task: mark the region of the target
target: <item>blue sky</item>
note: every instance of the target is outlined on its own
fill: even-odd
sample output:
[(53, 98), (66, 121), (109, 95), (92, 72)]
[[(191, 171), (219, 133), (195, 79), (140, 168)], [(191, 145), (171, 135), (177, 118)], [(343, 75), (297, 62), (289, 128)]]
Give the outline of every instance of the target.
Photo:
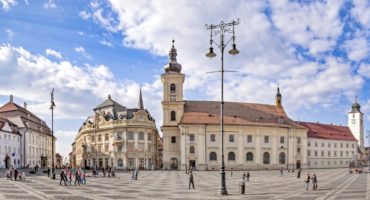
[(231, 101), (253, 102), (273, 104), (277, 84), (279, 83), (283, 97), (283, 104), (289, 115), (296, 120), (339, 124), (346, 125), (348, 112), (355, 96), (359, 95), (359, 100), (366, 118), (365, 126), (368, 130), (370, 105), (370, 5), (368, 1), (345, 0), (313, 1), (288, 1), (284, 0), (264, 1), (256, 0), (247, 1), (227, 0), (189, 2), (184, 0), (175, 4), (169, 0), (153, 1), (87, 0), (75, 1), (47, 0), (43, 1), (19, 0), (0, 0), (0, 95), (0, 104), (7, 102), (10, 94), (15, 95), (15, 101), (21, 105), (27, 100), (29, 109), (50, 124), (49, 95), (51, 88), (55, 87), (56, 103), (56, 117), (55, 128), (58, 139), (57, 150), (65, 156), (71, 149), (71, 143), (79, 128), (88, 115), (92, 115), (92, 108), (104, 100), (109, 94), (120, 103), (128, 107), (136, 107), (139, 87), (142, 85), (145, 106), (156, 119), (158, 127), (162, 124), (160, 75), (168, 59), (167, 55), (173, 38), (178, 52), (178, 60), (181, 64), (186, 75), (185, 88), (185, 99), (219, 100), (219, 91), (213, 87), (219, 84), (219, 77), (205, 72), (217, 70), (220, 64), (219, 59), (208, 60), (204, 55), (209, 47), (209, 33), (203, 25), (240, 18), (242, 23), (236, 28), (236, 44), (241, 53), (234, 57), (225, 55), (225, 69), (233, 69), (239, 72), (226, 75), (225, 86), (225, 99)]

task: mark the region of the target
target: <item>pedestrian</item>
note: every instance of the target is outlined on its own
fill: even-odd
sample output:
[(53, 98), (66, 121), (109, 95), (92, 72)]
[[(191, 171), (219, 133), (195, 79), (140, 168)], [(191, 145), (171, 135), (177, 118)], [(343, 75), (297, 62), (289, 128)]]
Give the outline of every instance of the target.
[(50, 176), (50, 170), (49, 166), (47, 170), (48, 176), (49, 178)]
[(80, 180), (78, 170), (76, 170), (75, 175), (75, 181), (74, 183), (75, 187), (77, 182), (79, 186), (80, 184)]
[(86, 185), (86, 176), (84, 171), (81, 175), (82, 183), (84, 185)]
[(317, 190), (317, 177), (315, 173), (314, 173), (311, 179), (312, 179), (313, 189), (313, 190)]
[(9, 173), (10, 179), (11, 180), (13, 180), (12, 176), (13, 178), (13, 168), (11, 168)]
[(133, 169), (132, 174), (131, 180), (135, 180), (135, 171)]
[(67, 174), (68, 180), (68, 184), (71, 185), (72, 181), (72, 171), (70, 170), (68, 170), (68, 176)]
[(189, 171), (189, 190), (191, 185), (192, 185), (193, 189), (195, 189), (194, 184), (194, 178), (192, 172), (193, 171)]
[(233, 171), (232, 170), (234, 169), (232, 167), (230, 171), (231, 177), (232, 179)]
[(248, 182), (249, 182), (250, 174), (251, 173), (247, 172), (246, 177)]
[(62, 185), (62, 181), (64, 181), (64, 185), (68, 185), (67, 184), (65, 180), (65, 174), (64, 170), (61, 170), (60, 175), (60, 185)]
[(242, 178), (242, 182), (245, 183), (246, 179), (246, 175), (244, 171)]
[(102, 169), (103, 175), (104, 179), (106, 176), (106, 172), (104, 168)]
[(280, 170), (281, 176), (283, 176), (283, 167), (281, 167)]
[(304, 181), (306, 184), (306, 189), (307, 191), (309, 187), (310, 177), (309, 172), (306, 172), (304, 179)]
[(14, 171), (14, 176), (15, 182), (17, 180), (18, 176), (18, 170), (16, 168)]
[(297, 178), (300, 179), (301, 171), (301, 170), (300, 168), (297, 174)]
[(22, 180), (25, 181), (26, 179), (26, 177), (25, 172), (22, 172)]
[(10, 178), (10, 170), (7, 170), (5, 174), (8, 181)]
[(138, 171), (140, 170), (136, 169), (135, 174), (135, 180), (138, 180)]
[(116, 178), (115, 173), (114, 171), (111, 172), (112, 176), (111, 174), (112, 178)]

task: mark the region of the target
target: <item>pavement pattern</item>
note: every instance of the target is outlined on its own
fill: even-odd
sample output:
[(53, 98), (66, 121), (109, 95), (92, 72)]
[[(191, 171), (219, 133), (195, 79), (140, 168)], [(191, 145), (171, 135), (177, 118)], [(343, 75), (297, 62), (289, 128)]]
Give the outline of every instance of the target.
[(195, 189), (188, 190), (188, 175), (183, 171), (139, 171), (138, 180), (131, 180), (131, 174), (127, 172), (116, 173), (117, 178), (87, 177), (87, 185), (81, 186), (59, 186), (59, 180), (53, 180), (49, 178), (44, 174), (34, 175), (28, 175), (26, 181), (11, 181), (5, 179), (3, 170), (0, 171), (0, 200), (20, 199), (24, 200), (29, 199), (83, 200), (98, 199), (182, 199), (254, 199), (252, 200), (265, 199), (312, 200), (312, 199), (323, 200), (333, 200), (370, 199), (370, 173), (356, 174), (349, 174), (347, 169), (316, 169), (314, 170), (308, 170), (311, 174), (315, 171), (318, 181), (318, 190), (313, 191), (310, 184), (310, 190), (306, 191), (303, 177), (305, 172), (303, 169), (301, 179), (296, 178), (297, 172), (291, 173), (284, 171), (283, 177), (278, 170), (260, 171), (250, 171), (251, 176), (250, 181), (246, 183), (246, 192), (243, 196), (239, 192), (239, 185), (243, 172), (239, 171), (232, 172), (232, 178), (230, 170), (226, 172), (226, 182), (229, 195), (220, 197), (217, 193), (220, 181), (220, 175), (218, 171), (194, 171)]

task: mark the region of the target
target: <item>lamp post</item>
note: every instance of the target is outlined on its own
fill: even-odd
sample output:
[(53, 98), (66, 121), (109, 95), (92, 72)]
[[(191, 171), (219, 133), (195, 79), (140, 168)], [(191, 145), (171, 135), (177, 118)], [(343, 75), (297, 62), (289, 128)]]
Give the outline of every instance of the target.
[[(212, 44), (214, 43), (220, 49), (221, 53), (221, 70), (216, 72), (221, 72), (221, 99), (220, 103), (221, 111), (221, 126), (220, 124), (221, 132), (221, 165), (220, 169), (221, 183), (219, 191), (219, 195), (227, 195), (226, 184), (225, 172), (224, 155), (224, 99), (223, 95), (224, 91), (223, 92), (224, 84), (224, 51), (226, 46), (232, 41), (232, 49), (228, 52), (232, 55), (236, 55), (240, 52), (236, 49), (235, 38), (235, 31), (234, 27), (240, 23), (240, 19), (238, 19), (228, 23), (222, 21), (218, 24), (206, 25), (206, 29), (210, 31), (210, 46), (209, 53), (206, 54), (207, 57), (212, 58), (216, 56), (213, 50)], [(215, 35), (220, 34), (220, 44), (215, 43), (212, 38), (213, 34)], [(232, 33), (232, 37), (225, 43), (224, 38), (225, 40), (225, 33)]]
[(54, 137), (53, 133), (54, 131), (53, 127), (54, 123), (53, 125), (54, 116), (53, 111), (55, 106), (56, 106), (54, 102), (54, 89), (53, 87), (51, 94), (51, 106), (50, 106), (52, 118), (52, 131), (51, 129), (52, 137), (52, 179), (56, 180), (55, 179), (54, 162)]

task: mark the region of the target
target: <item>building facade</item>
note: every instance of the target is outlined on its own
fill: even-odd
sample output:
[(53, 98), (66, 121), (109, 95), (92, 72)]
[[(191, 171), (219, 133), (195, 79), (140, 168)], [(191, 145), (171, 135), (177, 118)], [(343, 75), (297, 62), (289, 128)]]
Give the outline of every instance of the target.
[(308, 128), (308, 142), (307, 144), (308, 148), (307, 152), (308, 162), (308, 168), (335, 168), (348, 167), (350, 162), (356, 159), (357, 155), (357, 139), (353, 135), (349, 127), (338, 125), (316, 123), (306, 122), (300, 122), (299, 124)]
[(21, 155), (20, 157), (21, 149), (21, 135), (18, 128), (15, 124), (8, 120), (4, 118), (0, 118), (0, 168), (9, 168), (13, 167), (17, 168), (21, 167)]
[(157, 144), (159, 135), (155, 125), (155, 121), (150, 114), (144, 107), (140, 89), (138, 108), (127, 108), (114, 101), (110, 97), (94, 109), (94, 115), (87, 118), (81, 127), (75, 139), (74, 150), (70, 155), (75, 155), (75, 163), (76, 167), (93, 168), (95, 167), (102, 168), (112, 167), (118, 169), (132, 169), (136, 168), (145, 169), (152, 169), (157, 168)]
[[(8, 103), (0, 107), (0, 117), (5, 118), (13, 123), (18, 126), (19, 131), (21, 134), (20, 152), (21, 166), (24, 167), (33, 167), (37, 165), (40, 167), (51, 167), (52, 163), (52, 141), (51, 130), (44, 121), (39, 118), (27, 109), (27, 105), (25, 102), (23, 107), (13, 102), (13, 96), (11, 95)], [(54, 136), (54, 151), (56, 139)]]
[[(291, 168), (307, 168), (307, 129), (297, 124), (287, 116), (281, 103), (282, 97), (278, 88), (275, 100), (275, 105), (258, 104), (252, 103), (225, 102), (224, 107), (224, 156), (226, 169), (274, 169), (282, 167)], [(189, 101), (183, 99), (183, 86), (185, 79), (185, 75), (181, 73), (181, 66), (177, 61), (177, 51), (173, 44), (169, 54), (169, 63), (164, 67), (165, 71), (161, 76), (163, 87), (163, 99), (162, 103), (163, 115), (163, 124), (161, 128), (163, 135), (163, 168), (168, 169), (183, 169), (188, 168), (204, 170), (217, 170), (221, 164), (220, 102), (207, 101)]]

